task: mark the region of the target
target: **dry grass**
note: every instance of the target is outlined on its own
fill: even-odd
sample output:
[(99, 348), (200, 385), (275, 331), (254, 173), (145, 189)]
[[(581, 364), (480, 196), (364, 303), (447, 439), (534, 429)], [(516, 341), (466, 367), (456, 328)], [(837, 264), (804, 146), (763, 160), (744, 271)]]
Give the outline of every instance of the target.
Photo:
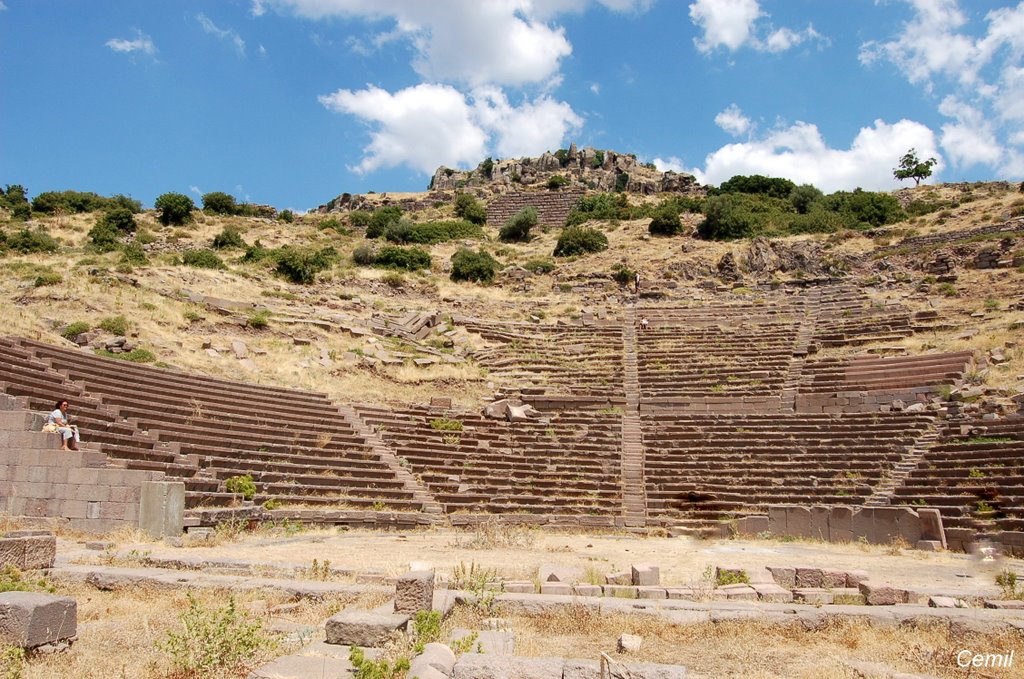
[[(1020, 635), (953, 637), (947, 625), (926, 623), (883, 629), (852, 621), (836, 622), (815, 631), (806, 631), (801, 624), (777, 625), (754, 621), (694, 624), (685, 626), (668, 624), (655, 616), (598, 614), (581, 607), (568, 607), (553, 613), (529, 617), (520, 615), (504, 616), (516, 637), (516, 654), (535, 657), (566, 657), (596, 660), (603, 651), (620, 660), (681, 664), (700, 677), (741, 677), (745, 679), (828, 679), (857, 676), (845, 665), (849, 661), (881, 662), (899, 671), (946, 677), (976, 676), (957, 667), (955, 654), (964, 648), (993, 653), (1024, 653), (1024, 638)], [(624, 633), (643, 636), (642, 650), (627, 657), (615, 654), (617, 637)], [(480, 616), (470, 609), (459, 608), (454, 619), (458, 626), (474, 629), (481, 625)], [(990, 677), (1011, 676), (1012, 670), (1001, 674), (995, 669)]]

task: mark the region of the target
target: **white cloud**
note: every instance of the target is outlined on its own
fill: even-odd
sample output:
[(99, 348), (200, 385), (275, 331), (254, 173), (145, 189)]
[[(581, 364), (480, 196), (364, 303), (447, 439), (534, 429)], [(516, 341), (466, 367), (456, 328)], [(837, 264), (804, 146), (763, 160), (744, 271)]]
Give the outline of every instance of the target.
[(569, 104), (544, 96), (516, 107), (510, 105), (506, 96), (499, 88), (487, 87), (473, 92), (475, 115), (480, 126), (496, 137), (495, 150), (500, 157), (509, 158), (536, 155), (548, 149), (557, 148), (570, 132), (578, 131), (584, 122), (573, 110)]
[(600, 94), (600, 84), (596, 82), (590, 84), (589, 88), (592, 93), (596, 95)]
[(694, 176), (699, 183), (703, 184), (707, 183), (703, 170), (696, 168), (688, 168), (680, 158), (673, 156), (669, 156), (666, 160), (656, 156), (652, 161), (658, 170), (662, 172), (672, 172), (690, 174)]
[(190, 185), (189, 188), (190, 192), (191, 192), (201, 197), (203, 193), (200, 189), (200, 188), (194, 185)]
[(220, 28), (210, 19), (205, 14), (201, 13), (195, 17), (205, 32), (214, 36), (222, 40), (226, 40), (232, 43), (240, 56), (244, 56), (246, 46), (245, 42), (237, 32), (233, 30)]
[(739, 49), (753, 37), (753, 24), (762, 14), (757, 0), (698, 0), (689, 6), (689, 12), (692, 22), (703, 30), (703, 37), (694, 41), (701, 52), (709, 52), (722, 45), (732, 51)]
[[(787, 178), (797, 183), (810, 183), (827, 192), (852, 189), (858, 187), (877, 190), (898, 186), (892, 175), (892, 167), (909, 148), (915, 148), (922, 157), (939, 156), (934, 134), (928, 127), (913, 121), (903, 120), (891, 125), (877, 119), (872, 126), (861, 129), (848, 149), (829, 148), (816, 125), (803, 122), (774, 130), (763, 138), (724, 146), (708, 155), (701, 175), (705, 183), (718, 184), (736, 175), (760, 174)], [(935, 169), (937, 174), (943, 167), (941, 160)]]
[[(777, 29), (759, 20), (768, 16), (760, 7), (758, 0), (697, 0), (688, 6), (691, 20), (703, 33), (702, 37), (693, 39), (698, 50), (706, 54), (720, 47), (736, 51), (745, 46), (761, 51), (782, 52), (808, 41), (829, 42), (809, 24), (806, 29), (799, 31), (784, 27)], [(767, 38), (759, 37), (767, 32)]]
[(744, 115), (739, 107), (733, 103), (714, 117), (715, 124), (734, 137), (743, 135), (752, 130), (752, 123), (750, 119)]
[(0, 0), (0, 11), (3, 11), (8, 9), (7, 7), (2, 0)]
[(939, 106), (939, 110), (943, 115), (955, 119), (956, 123), (947, 123), (942, 126), (941, 144), (943, 149), (955, 165), (963, 167), (981, 163), (991, 165), (999, 162), (1004, 152), (996, 137), (994, 126), (986, 120), (983, 112), (959, 100), (953, 96), (947, 96)]
[(566, 135), (582, 126), (582, 119), (565, 103), (543, 96), (517, 106), (511, 105), (503, 91), (493, 86), (477, 89), (470, 98), (449, 85), (422, 84), (393, 93), (371, 86), (359, 91), (341, 90), (320, 97), (320, 102), (330, 110), (357, 116), (371, 126), (370, 143), (364, 150), (365, 155), (354, 171), (365, 173), (402, 164), (430, 175), (440, 165), (456, 167), (476, 164), (493, 148), (501, 158), (535, 155), (551, 148), (557, 148)]
[(136, 38), (131, 40), (115, 38), (109, 40), (104, 44), (115, 52), (126, 53), (140, 52), (149, 55), (154, 55), (157, 50), (155, 45), (149, 36), (135, 28)]

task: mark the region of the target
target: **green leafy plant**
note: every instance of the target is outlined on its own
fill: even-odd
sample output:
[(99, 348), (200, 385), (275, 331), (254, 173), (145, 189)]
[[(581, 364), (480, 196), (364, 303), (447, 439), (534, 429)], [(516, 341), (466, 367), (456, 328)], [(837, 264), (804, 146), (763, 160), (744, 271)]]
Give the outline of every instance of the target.
[(518, 212), (505, 222), (499, 232), (499, 240), (506, 242), (527, 242), (530, 238), (530, 229), (539, 223), (539, 217), (537, 209), (533, 207), (525, 207)]
[(648, 228), (650, 234), (660, 236), (671, 236), (679, 234), (683, 228), (678, 212), (668, 208), (662, 208), (654, 214)]
[(432, 263), (430, 253), (418, 247), (408, 247), (388, 246), (380, 249), (375, 258), (374, 266), (412, 271), (423, 269), (429, 269)]
[(716, 586), (721, 587), (721, 586), (737, 584), (749, 584), (749, 577), (745, 571), (719, 570), (716, 574)]
[(251, 621), (238, 610), (233, 596), (229, 596), (227, 604), (220, 608), (207, 609), (191, 593), (187, 593), (188, 607), (180, 616), (181, 631), (169, 631), (163, 640), (157, 642), (157, 648), (169, 655), (175, 668), (188, 675), (207, 676), (218, 671), (238, 671), (252, 662), (255, 655), (262, 650), (269, 650), (276, 646), (276, 642), (264, 633), (260, 621)]
[(404, 656), (391, 660), (385, 658), (375, 661), (367, 659), (362, 649), (353, 645), (350, 650), (349, 661), (355, 671), (354, 679), (398, 679), (405, 677), (410, 665), (409, 657)]
[(498, 263), (491, 255), (481, 248), (475, 252), (467, 248), (460, 248), (452, 257), (452, 267), (450, 278), (454, 281), (470, 281), (482, 283), (490, 283), (497, 273)]
[(235, 198), (229, 194), (217, 191), (204, 194), (202, 197), (203, 211), (212, 214), (231, 215), (236, 214), (238, 209)]
[(226, 266), (219, 256), (213, 251), (208, 249), (188, 249), (183, 252), (182, 257), (183, 264), (191, 267), (213, 269), (226, 269)]
[(225, 480), (225, 490), (229, 493), (241, 494), (244, 500), (252, 500), (257, 491), (255, 482), (250, 474), (232, 476)]
[(612, 278), (621, 285), (625, 286), (633, 282), (635, 278), (635, 271), (623, 264), (619, 263), (612, 266)]
[(49, 271), (44, 271), (36, 276), (34, 283), (34, 287), (40, 287), (56, 285), (63, 281), (63, 276), (57, 272)]
[(431, 420), (430, 427), (435, 430), (444, 431), (463, 431), (463, 423), (460, 421), (441, 417)]
[(192, 211), (196, 208), (191, 198), (184, 194), (170, 192), (160, 195), (155, 201), (154, 206), (160, 213), (158, 219), (163, 225), (182, 225), (192, 221)]
[(372, 266), (376, 261), (376, 252), (373, 246), (369, 244), (363, 244), (358, 246), (353, 250), (352, 255), (353, 262), (358, 265), (365, 266)]
[(47, 579), (45, 575), (30, 578), (26, 578), (22, 571), (10, 564), (6, 564), (0, 571), (0, 592), (5, 592), (18, 591), (52, 593), (56, 591), (55, 586)]
[(226, 226), (222, 231), (213, 238), (212, 247), (216, 249), (239, 248), (246, 248), (247, 246), (237, 228), (230, 226)]
[(278, 220), (287, 223), (293, 223), (295, 219), (295, 215), (293, 211), (289, 209), (285, 209), (278, 213)]
[(607, 249), (608, 245), (607, 237), (599, 230), (587, 227), (575, 226), (568, 226), (562, 230), (553, 253), (557, 257), (567, 257), (597, 252)]
[(548, 274), (555, 270), (556, 266), (555, 262), (550, 259), (544, 258), (537, 258), (529, 260), (522, 267), (535, 274)]
[(269, 326), (270, 312), (266, 310), (258, 310), (260, 311), (255, 311), (247, 318), (247, 325), (256, 330), (266, 329)]
[(285, 246), (280, 249), (276, 257), (275, 272), (283, 276), (292, 283), (301, 284), (310, 284), (315, 280), (316, 274), (331, 267), (338, 257), (337, 251), (332, 247), (327, 247), (317, 250), (301, 249)]
[(34, 230), (24, 228), (6, 236), (6, 245), (8, 249), (24, 254), (41, 253), (53, 253), (58, 251), (59, 244), (45, 229), (39, 227)]
[(92, 328), (89, 323), (82, 321), (77, 321), (69, 324), (61, 331), (61, 336), (68, 340), (72, 340), (79, 335), (88, 331)]
[(129, 327), (128, 319), (121, 315), (111, 317), (106, 317), (99, 322), (98, 327), (103, 330), (112, 334), (120, 336), (127, 334)]
[(114, 353), (104, 349), (97, 350), (96, 355), (108, 358), (136, 363), (151, 363), (156, 361), (156, 356), (152, 351), (142, 348), (136, 348), (128, 352)]
[(470, 193), (458, 193), (455, 198), (454, 212), (458, 217), (474, 224), (481, 225), (485, 224), (487, 220), (486, 210), (483, 205)]
[(549, 190), (557, 190), (569, 184), (569, 179), (560, 174), (553, 175), (547, 180), (546, 185)]

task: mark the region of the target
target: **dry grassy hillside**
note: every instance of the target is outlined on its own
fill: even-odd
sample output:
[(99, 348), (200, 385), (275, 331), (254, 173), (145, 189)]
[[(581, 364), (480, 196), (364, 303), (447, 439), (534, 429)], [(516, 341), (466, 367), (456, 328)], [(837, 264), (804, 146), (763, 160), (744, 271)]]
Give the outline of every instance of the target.
[[(707, 242), (690, 235), (656, 239), (647, 234), (647, 220), (592, 223), (608, 235), (608, 250), (571, 260), (551, 257), (558, 230), (540, 230), (528, 244), (499, 243), (496, 229), (487, 226), (485, 239), (428, 245), (433, 263), (429, 272), (403, 273), (354, 265), (351, 254), (364, 240), (360, 232), (326, 215), (302, 215), (292, 224), (261, 218), (225, 217), (195, 213), (195, 221), (183, 227), (163, 227), (152, 212), (137, 215), (146, 263), (128, 263), (120, 252), (91, 252), (87, 235), (99, 214), (32, 218), (26, 226), (46, 230), (62, 244), (58, 253), (25, 255), (10, 251), (0, 258), (0, 299), (4, 308), (5, 332), (69, 345), (61, 335), (75, 321), (95, 328), (105, 319), (125, 317), (130, 343), (150, 351), (158, 363), (225, 377), (318, 390), (347, 401), (422, 401), (441, 393), (469, 406), (494, 389), (485, 371), (465, 355), (481, 342), (447, 320), (452, 314), (547, 323), (577, 319), (584, 312), (605, 309), (614, 317), (623, 293), (609, 275), (617, 263), (641, 272), (646, 284), (674, 302), (761, 295), (757, 285), (823, 276), (822, 270), (863, 287), (877, 303), (898, 300), (916, 309), (936, 308), (947, 322), (947, 330), (906, 339), (903, 351), (972, 349), (997, 355), (998, 362), (977, 379), (1012, 392), (1024, 389), (1024, 354), (1017, 345), (1024, 322), (1024, 271), (1020, 230), (1010, 237), (975, 236), (934, 244), (901, 241), (934, 234), (953, 234), (1009, 221), (1024, 213), (1024, 196), (1015, 184), (989, 184), (925, 186), (900, 192), (903, 199), (931, 202), (935, 211), (870, 232), (845, 232), (784, 238), (777, 242), (802, 265), (782, 270), (748, 271), (749, 241)], [(267, 264), (242, 262), (243, 248), (217, 250), (227, 268), (216, 270), (182, 265), (183, 251), (206, 247), (227, 225), (237, 229), (247, 245), (333, 247), (340, 254), (336, 262), (310, 285), (293, 284), (274, 274)], [(488, 286), (449, 281), (450, 257), (463, 244), (484, 249), (509, 269)], [(416, 312), (441, 314), (441, 323), (426, 337), (415, 342), (388, 332)], [(972, 268), (978, 251), (997, 246), (1014, 264), (990, 269)], [(730, 252), (738, 264), (740, 280), (721, 280), (717, 264)], [(925, 269), (943, 255), (955, 266), (950, 278), (941, 278)], [(550, 273), (534, 274), (516, 268), (541, 257), (555, 263)], [(452, 218), (451, 205), (436, 205), (412, 220)], [(0, 211), (0, 226), (8, 235), (24, 226)], [(683, 215), (692, 228), (701, 216)]]

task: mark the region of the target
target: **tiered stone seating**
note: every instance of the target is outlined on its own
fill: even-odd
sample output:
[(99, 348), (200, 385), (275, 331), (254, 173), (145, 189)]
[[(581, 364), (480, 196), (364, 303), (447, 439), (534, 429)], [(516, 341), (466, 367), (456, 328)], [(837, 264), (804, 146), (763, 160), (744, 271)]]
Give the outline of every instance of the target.
[(849, 286), (832, 286), (815, 291), (815, 330), (812, 341), (822, 347), (853, 346), (878, 342), (897, 341), (913, 334), (913, 318), (909, 311), (901, 305), (879, 304), (870, 300), (863, 292)]
[(792, 360), (799, 327), (798, 317), (803, 315), (780, 298), (780, 304), (771, 306), (748, 304), (648, 308), (639, 313), (648, 319), (650, 327), (637, 333), (640, 389), (645, 405), (656, 406), (670, 404), (677, 410), (744, 412), (759, 412), (779, 409), (779, 397)]
[[(620, 469), (621, 424), (618, 415), (594, 412), (578, 413), (551, 413), (543, 420), (511, 423), (486, 419), (477, 414), (416, 408), (395, 411), (369, 406), (357, 406), (359, 412), (430, 490), (447, 512), (560, 514), (565, 515), (616, 515), (621, 508)], [(462, 430), (441, 429), (442, 420), (461, 423)]]
[(185, 462), (173, 450), (159, 444), (154, 437), (144, 435), (135, 425), (124, 421), (116, 413), (69, 379), (32, 354), (28, 349), (7, 338), (0, 338), (0, 391), (9, 395), (27, 398), (29, 408), (41, 413), (49, 413), (58, 399), (67, 398), (72, 404), (72, 414), (84, 440), (131, 469), (162, 471), (174, 477), (189, 477), (196, 473), (196, 465)]
[(1019, 415), (1001, 420), (952, 423), (943, 429), (940, 440), (928, 449), (920, 463), (896, 490), (893, 502), (927, 506), (939, 509), (947, 526), (985, 529), (995, 527), (1005, 530), (1024, 531), (1024, 417)]
[(622, 367), (623, 349), (621, 328), (616, 325), (578, 326), (563, 325), (553, 326), (513, 323), (504, 324), (466, 321), (465, 328), (492, 342), (499, 342), (498, 346), (476, 351), (473, 357), (488, 369), (492, 379), (503, 384), (551, 394), (558, 393), (600, 397), (615, 401), (623, 399), (623, 376)]
[(652, 521), (672, 525), (700, 524), (731, 514), (745, 514), (767, 504), (799, 504), (860, 505), (885, 473), (889, 472), (931, 424), (931, 416), (905, 413), (868, 413), (844, 415), (743, 415), (651, 414), (643, 416), (648, 514)]
[(892, 357), (860, 356), (849, 359), (826, 359), (807, 362), (804, 366), (796, 400), (796, 410), (800, 412), (838, 413), (859, 410), (876, 410), (896, 399), (911, 402), (925, 400), (936, 393), (941, 385), (948, 385), (960, 378), (973, 359), (971, 352), (950, 353)]
[(251, 474), (258, 487), (257, 502), (275, 500), (285, 504), (337, 508), (346, 506), (420, 510), (420, 504), (363, 440), (324, 395), (272, 387), (232, 382), (118, 361), (27, 340), (18, 341), (35, 357), (77, 384), (140, 431), (146, 431), (157, 440), (171, 444), (200, 467), (211, 480), (186, 479), (188, 507), (219, 506), (236, 498), (218, 490), (219, 482), (234, 475)]

